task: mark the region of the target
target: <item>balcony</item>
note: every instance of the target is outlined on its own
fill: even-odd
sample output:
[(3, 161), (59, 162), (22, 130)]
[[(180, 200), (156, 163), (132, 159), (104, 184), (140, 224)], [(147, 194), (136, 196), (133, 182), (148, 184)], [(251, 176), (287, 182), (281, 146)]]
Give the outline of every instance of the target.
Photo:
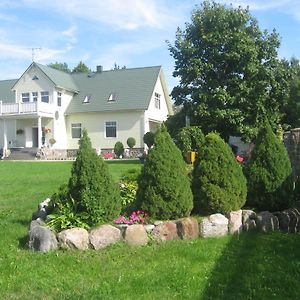
[(46, 103), (38, 101), (34, 102), (18, 103), (7, 103), (3, 104), (1, 100), (0, 103), (0, 117), (5, 116), (9, 117), (28, 116), (40, 116), (53, 117), (54, 111), (54, 105), (49, 103)]

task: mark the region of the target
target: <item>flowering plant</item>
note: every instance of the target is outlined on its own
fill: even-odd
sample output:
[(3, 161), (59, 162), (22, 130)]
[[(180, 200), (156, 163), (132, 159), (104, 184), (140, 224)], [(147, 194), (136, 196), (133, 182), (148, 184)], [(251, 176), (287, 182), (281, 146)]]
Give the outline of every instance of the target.
[(115, 222), (113, 223), (118, 224), (125, 224), (129, 225), (136, 224), (145, 224), (145, 220), (148, 216), (148, 215), (145, 211), (139, 210), (131, 213), (131, 214), (128, 219), (124, 216), (121, 216), (113, 221)]
[(111, 152), (107, 152), (102, 155), (104, 159), (113, 159), (113, 154)]
[(51, 133), (51, 129), (49, 128), (45, 128), (44, 131), (45, 134), (50, 133)]

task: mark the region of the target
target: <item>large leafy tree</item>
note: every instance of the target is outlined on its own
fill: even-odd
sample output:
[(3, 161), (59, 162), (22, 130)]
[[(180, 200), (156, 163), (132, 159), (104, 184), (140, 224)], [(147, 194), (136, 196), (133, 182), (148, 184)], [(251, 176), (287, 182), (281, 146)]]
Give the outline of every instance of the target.
[(261, 31), (256, 20), (250, 14), (248, 9), (236, 8), (208, 1), (204, 1), (202, 5), (192, 12), (191, 23), (186, 24), (185, 30), (178, 29), (174, 45), (169, 43), (170, 51), (175, 60), (175, 70), (173, 75), (180, 78), (179, 85), (173, 89), (172, 94), (176, 105), (183, 105), (196, 124), (201, 126), (205, 133), (216, 130), (225, 138), (229, 135), (238, 134), (249, 140), (256, 136), (260, 121), (267, 115), (273, 128), (280, 122), (282, 117), (281, 111), (284, 104), (288, 86), (288, 75), (283, 63), (278, 59), (277, 50), (280, 44), (279, 37), (275, 30), (273, 32)]
[(85, 64), (81, 61), (80, 61), (77, 66), (74, 67), (72, 71), (72, 73), (87, 73), (91, 72), (90, 68)]

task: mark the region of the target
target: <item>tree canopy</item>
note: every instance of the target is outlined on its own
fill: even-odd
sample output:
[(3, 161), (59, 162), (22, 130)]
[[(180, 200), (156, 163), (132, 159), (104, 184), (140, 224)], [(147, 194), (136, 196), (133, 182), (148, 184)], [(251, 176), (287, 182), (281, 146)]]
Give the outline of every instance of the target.
[(56, 63), (51, 63), (46, 66), (62, 71), (67, 73), (71, 73), (71, 72), (70, 68), (69, 68), (67, 63), (63, 62), (65, 63), (54, 62)]
[(178, 28), (174, 45), (169, 42), (169, 49), (175, 61), (175, 70), (173, 75), (180, 78), (179, 85), (174, 88), (171, 94), (177, 105), (183, 105), (186, 112), (190, 117), (194, 125), (200, 125), (204, 133), (215, 130), (221, 133), (222, 137), (226, 138), (230, 135), (238, 134), (249, 140), (256, 136), (260, 122), (267, 116), (274, 129), (282, 120), (282, 108), (285, 103), (288, 92), (288, 71), (283, 62), (278, 59), (277, 51), (280, 44), (279, 37), (275, 30), (270, 33), (266, 31), (261, 31), (256, 20), (251, 16), (248, 9), (236, 8), (208, 1), (204, 1), (192, 14), (191, 23), (187, 23), (184, 30)]
[(80, 61), (77, 66), (76, 65), (72, 71), (72, 73), (87, 73), (91, 72), (90, 68), (85, 64), (81, 61)]

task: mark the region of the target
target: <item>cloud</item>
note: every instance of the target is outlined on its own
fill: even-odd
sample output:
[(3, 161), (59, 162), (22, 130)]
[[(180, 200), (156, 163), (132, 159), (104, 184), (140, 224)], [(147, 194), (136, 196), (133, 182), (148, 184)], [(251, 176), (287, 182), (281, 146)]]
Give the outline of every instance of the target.
[(238, 6), (247, 7), (247, 6), (252, 10), (265, 10), (279, 8), (286, 7), (296, 2), (293, 0), (263, 0), (265, 1), (257, 0), (234, 0), (230, 1), (224, 0), (219, 1), (226, 4), (231, 4), (234, 6)]
[(73, 25), (72, 25), (66, 30), (62, 31), (62, 35), (68, 39), (69, 43), (73, 44), (77, 43), (76, 30), (77, 32), (77, 26)]

